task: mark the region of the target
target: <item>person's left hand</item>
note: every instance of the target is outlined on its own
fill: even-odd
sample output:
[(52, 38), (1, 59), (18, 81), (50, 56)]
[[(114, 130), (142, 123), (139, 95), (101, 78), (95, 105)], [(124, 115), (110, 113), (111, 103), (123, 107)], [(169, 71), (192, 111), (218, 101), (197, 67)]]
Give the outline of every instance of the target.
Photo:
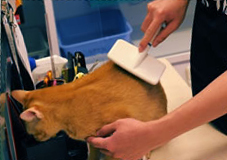
[[(150, 144), (154, 144), (155, 142), (149, 138), (153, 137), (154, 138), (156, 136), (152, 136), (152, 133), (149, 133), (148, 124), (147, 122), (142, 122), (134, 119), (128, 118), (124, 119), (118, 120), (101, 128), (97, 133), (97, 137), (90, 137), (86, 140), (95, 147), (101, 149), (101, 152), (105, 154), (114, 158), (119, 158), (123, 160), (138, 160), (151, 150), (154, 146), (151, 148)], [(110, 136), (105, 138), (101, 138), (108, 135), (112, 135)]]

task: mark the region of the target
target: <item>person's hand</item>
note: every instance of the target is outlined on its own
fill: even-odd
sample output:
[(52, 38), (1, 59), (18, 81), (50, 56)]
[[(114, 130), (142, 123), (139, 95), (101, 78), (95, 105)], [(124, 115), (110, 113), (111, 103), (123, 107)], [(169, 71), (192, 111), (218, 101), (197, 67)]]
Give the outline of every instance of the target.
[[(139, 51), (141, 52), (146, 48), (148, 43), (152, 40), (152, 46), (155, 47), (160, 43), (166, 39), (169, 35), (179, 27), (183, 20), (184, 19), (189, 0), (155, 0), (152, 2), (148, 3), (147, 8), (148, 8), (148, 12), (143, 23), (141, 27), (141, 30), (145, 33), (139, 45)], [(153, 38), (153, 37), (162, 24), (164, 24), (167, 26), (157, 35), (158, 36)]]
[[(90, 137), (86, 140), (95, 147), (101, 149), (101, 152), (107, 155), (115, 158), (119, 158), (123, 160), (138, 160), (146, 154), (151, 150), (161, 145), (160, 144), (161, 139), (157, 139), (158, 134), (154, 132), (149, 132), (152, 128), (148, 125), (152, 122), (142, 122), (134, 119), (128, 118), (124, 119), (118, 120), (101, 128), (97, 133), (97, 137)], [(112, 135), (110, 136), (105, 138), (101, 138), (108, 135)]]

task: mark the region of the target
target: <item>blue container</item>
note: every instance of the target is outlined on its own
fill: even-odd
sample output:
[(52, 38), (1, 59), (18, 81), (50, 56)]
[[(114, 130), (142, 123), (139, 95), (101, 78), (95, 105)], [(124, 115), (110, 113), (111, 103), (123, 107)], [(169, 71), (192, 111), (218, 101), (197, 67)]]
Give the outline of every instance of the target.
[(95, 12), (90, 14), (57, 21), (57, 29), (59, 41), (59, 44), (61, 51), (63, 57), (67, 57), (68, 52), (74, 54), (75, 51), (81, 51), (86, 57), (91, 56), (98, 54), (108, 53), (111, 48), (115, 42), (115, 41), (119, 39), (123, 39), (130, 42), (130, 35), (132, 31), (132, 28), (129, 23), (125, 19), (120, 11), (116, 9), (110, 10), (100, 10), (99, 12)]

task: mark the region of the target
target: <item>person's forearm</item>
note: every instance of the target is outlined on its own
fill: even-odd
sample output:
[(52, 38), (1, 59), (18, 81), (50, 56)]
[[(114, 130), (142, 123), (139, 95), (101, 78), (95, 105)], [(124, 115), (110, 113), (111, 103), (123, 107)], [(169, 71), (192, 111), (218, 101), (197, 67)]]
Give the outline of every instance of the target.
[(157, 121), (159, 126), (159, 131), (164, 133), (163, 134), (165, 135), (164, 139), (167, 141), (181, 134), (194, 128), (217, 118), (227, 113), (227, 72), (226, 72), (221, 75), (209, 85), (202, 91), (201, 92), (178, 108)]

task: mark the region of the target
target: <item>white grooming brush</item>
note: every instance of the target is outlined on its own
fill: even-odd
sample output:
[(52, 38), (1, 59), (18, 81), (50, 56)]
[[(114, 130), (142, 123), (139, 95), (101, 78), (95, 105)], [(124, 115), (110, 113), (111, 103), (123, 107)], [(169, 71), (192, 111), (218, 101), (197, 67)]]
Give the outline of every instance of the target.
[(153, 85), (156, 85), (159, 81), (165, 69), (165, 65), (156, 59), (149, 55), (148, 54), (150, 47), (148, 46), (143, 52), (139, 53), (138, 48), (135, 46), (131, 44), (126, 41), (120, 39), (116, 41), (116, 42), (111, 49), (108, 54), (108, 58), (121, 67), (131, 73), (149, 83)]

